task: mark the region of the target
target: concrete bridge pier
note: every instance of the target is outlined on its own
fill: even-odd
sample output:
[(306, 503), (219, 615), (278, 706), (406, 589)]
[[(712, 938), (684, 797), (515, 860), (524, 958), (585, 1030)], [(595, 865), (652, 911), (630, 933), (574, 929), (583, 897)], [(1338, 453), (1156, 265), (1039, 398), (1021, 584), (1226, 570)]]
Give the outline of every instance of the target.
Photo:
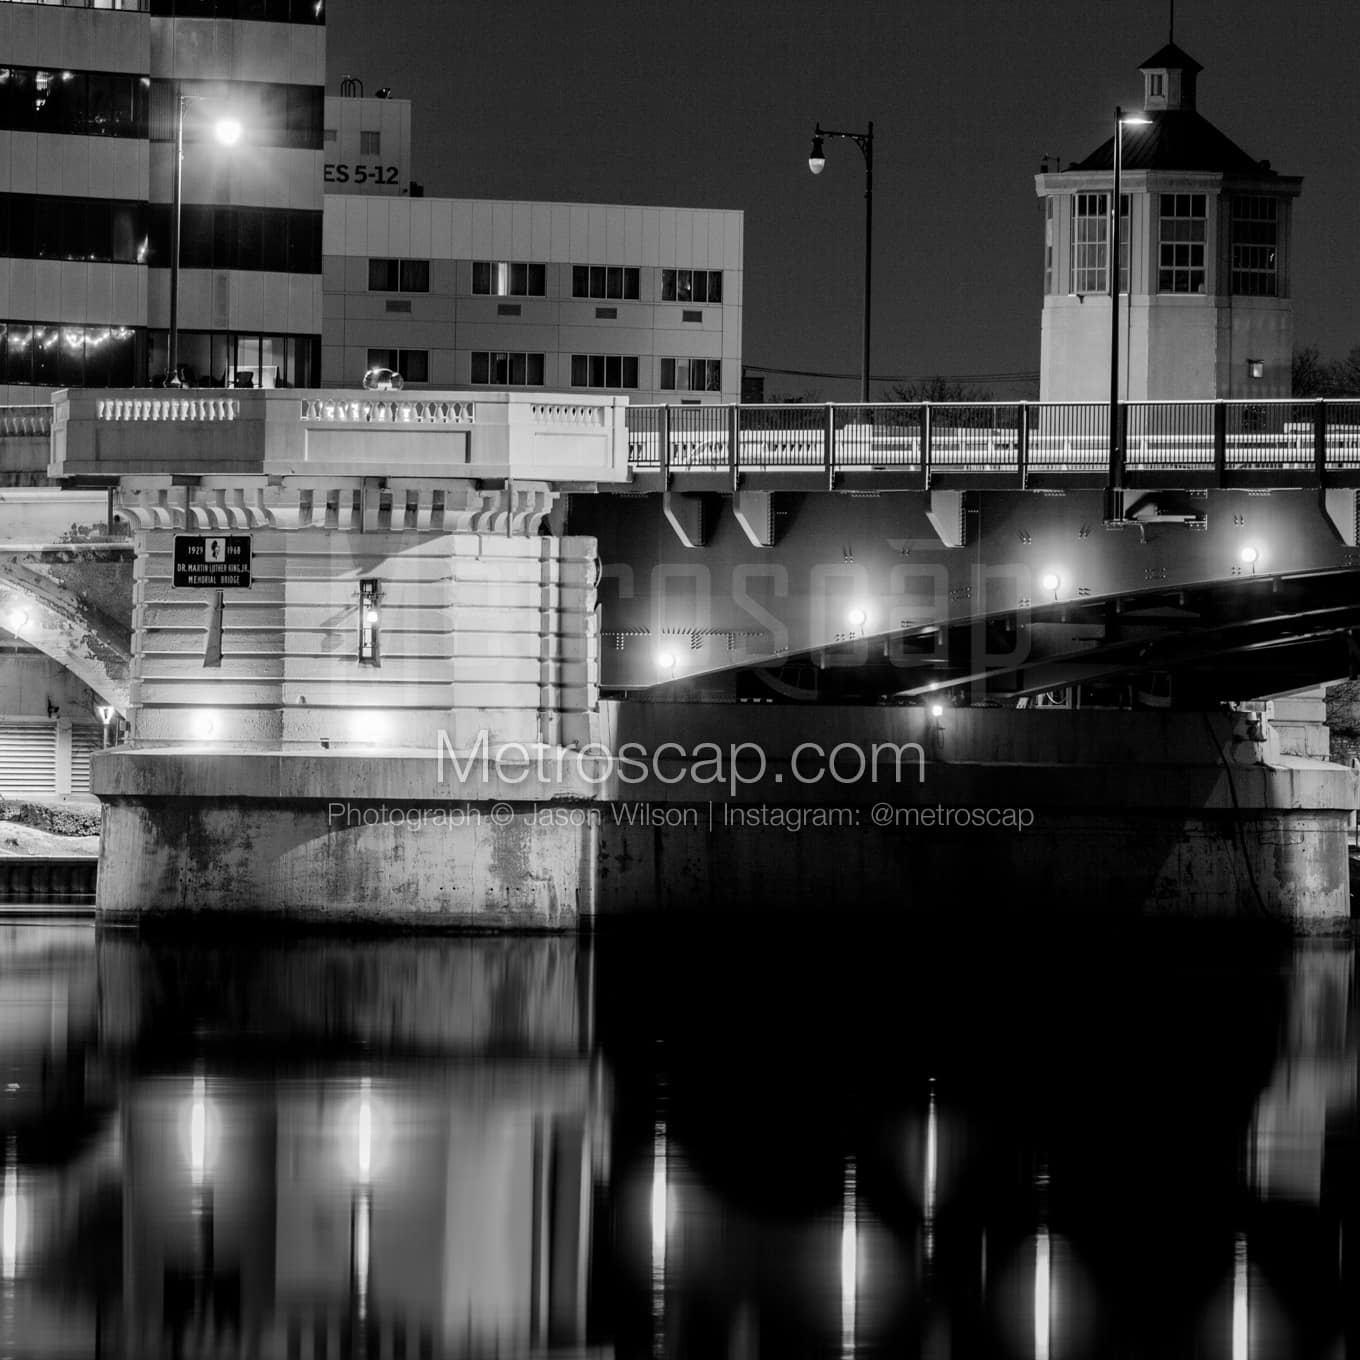
[[(561, 756), (589, 740), (597, 672), (594, 541), (539, 533), (555, 494), (541, 482), (485, 489), (466, 483), (389, 479), (380, 494), (359, 478), (203, 479), (187, 495), (166, 478), (126, 478), (120, 491), (124, 512), (137, 527), (129, 741), (97, 758), (93, 783), (105, 807), (97, 910), (108, 923), (240, 915), (295, 922), (569, 929), (593, 911), (595, 830), (586, 818), (541, 819), (533, 810), (546, 802), (580, 802), (592, 793)], [(251, 535), (250, 589), (198, 589), (173, 583), (174, 539), (188, 520), (195, 535)]]

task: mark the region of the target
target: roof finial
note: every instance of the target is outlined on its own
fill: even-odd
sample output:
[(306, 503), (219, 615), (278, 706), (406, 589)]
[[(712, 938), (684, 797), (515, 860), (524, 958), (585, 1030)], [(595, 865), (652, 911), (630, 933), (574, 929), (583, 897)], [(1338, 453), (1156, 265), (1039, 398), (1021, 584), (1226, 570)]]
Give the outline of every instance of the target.
[(1175, 0), (1169, 0), (1169, 42), (1174, 43)]

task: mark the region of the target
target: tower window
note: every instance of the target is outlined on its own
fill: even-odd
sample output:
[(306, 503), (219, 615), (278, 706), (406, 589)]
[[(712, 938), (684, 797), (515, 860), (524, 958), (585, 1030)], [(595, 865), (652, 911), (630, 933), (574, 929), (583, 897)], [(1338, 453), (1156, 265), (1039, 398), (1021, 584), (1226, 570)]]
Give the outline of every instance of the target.
[(1159, 72), (1150, 74), (1149, 81), (1149, 94), (1153, 97), (1164, 97), (1165, 91), (1165, 78), (1164, 74)]
[(1278, 242), (1278, 204), (1275, 198), (1256, 195), (1238, 195), (1232, 200), (1231, 243), (1232, 293), (1239, 295), (1274, 297), (1279, 295)]
[(1045, 242), (1044, 265), (1044, 292), (1046, 296), (1053, 292), (1053, 258), (1054, 217), (1053, 212), (1054, 202), (1053, 198), (1046, 198), (1045, 203)]
[[(1072, 292), (1079, 295), (1104, 293), (1109, 291), (1107, 242), (1108, 236), (1109, 195), (1104, 193), (1080, 193), (1073, 196), (1072, 267)], [(1120, 233), (1120, 292), (1128, 292), (1129, 197), (1121, 194)]]
[(1205, 255), (1207, 232), (1207, 199), (1205, 194), (1160, 194), (1159, 247), (1159, 292), (1202, 294), (1206, 291)]

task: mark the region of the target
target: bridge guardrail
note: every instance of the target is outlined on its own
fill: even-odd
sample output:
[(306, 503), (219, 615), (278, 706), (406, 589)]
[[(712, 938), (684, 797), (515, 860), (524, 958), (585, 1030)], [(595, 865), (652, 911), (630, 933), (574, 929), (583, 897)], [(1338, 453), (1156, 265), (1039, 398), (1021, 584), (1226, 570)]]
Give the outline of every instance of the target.
[[(1110, 467), (1109, 406), (1105, 403), (887, 403), (771, 406), (635, 406), (628, 409), (629, 464), (635, 472), (664, 474), (767, 472), (949, 471), (1025, 476), (1031, 473), (1100, 473)], [(1125, 468), (1132, 471), (1360, 470), (1360, 401), (1322, 401), (1128, 402), (1118, 408), (1124, 427)]]
[[(908, 473), (928, 480), (932, 472), (1010, 476), (1023, 482), (1031, 474), (1097, 476), (1110, 468), (1108, 403), (922, 403), (627, 406), (627, 461), (634, 474), (713, 474), (735, 480), (743, 473)], [(1132, 402), (1119, 404), (1127, 472), (1360, 472), (1360, 399)], [(186, 421), (214, 434), (218, 455), (257, 459), (284, 435), (321, 441), (332, 426), (410, 431), (463, 427), (484, 442), (492, 438), (492, 408), (508, 400), (505, 394), (406, 394), (398, 401), (336, 391), (256, 394), (132, 391), (80, 392), (85, 419), (109, 426), (162, 427), (163, 443), (181, 457), (183, 439), (173, 426)], [(521, 396), (523, 429), (556, 464), (570, 439), (608, 436), (610, 423), (597, 400), (537, 393)], [(60, 445), (70, 437), (67, 421), (55, 421), (52, 405), (0, 407), (0, 439), (8, 439), (7, 457), (23, 449), (30, 463), (44, 440)], [(594, 453), (572, 475), (613, 480), (625, 474), (621, 465), (604, 468)], [(293, 419), (262, 421), (268, 396), (270, 416), (290, 401)], [(497, 444), (492, 461), (504, 463), (508, 455)], [(147, 435), (135, 439), (143, 461)]]

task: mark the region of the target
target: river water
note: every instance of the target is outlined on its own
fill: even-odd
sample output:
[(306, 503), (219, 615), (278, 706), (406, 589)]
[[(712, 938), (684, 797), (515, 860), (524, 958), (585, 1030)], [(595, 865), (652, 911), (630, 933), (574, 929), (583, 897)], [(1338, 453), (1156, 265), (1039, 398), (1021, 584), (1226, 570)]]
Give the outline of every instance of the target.
[(1356, 1103), (1360, 1012), (1353, 943), (1176, 928), (1098, 935), (886, 932), (825, 921), (814, 930), (627, 930), (595, 937), (151, 941), (77, 925), (0, 925), (0, 1357), (717, 1357), (727, 1360), (802, 1356), (1326, 1358), (1360, 1354), (1360, 1144)]

